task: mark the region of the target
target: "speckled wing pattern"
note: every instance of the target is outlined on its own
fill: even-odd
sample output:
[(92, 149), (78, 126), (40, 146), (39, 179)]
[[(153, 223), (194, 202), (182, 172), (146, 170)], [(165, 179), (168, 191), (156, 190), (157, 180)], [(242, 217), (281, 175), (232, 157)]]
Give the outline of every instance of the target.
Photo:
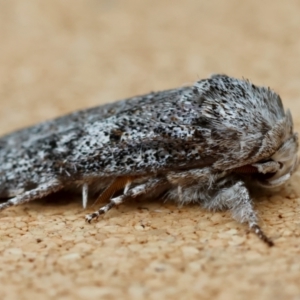
[[(251, 104), (246, 98), (246, 104), (238, 103), (232, 99), (233, 95), (241, 101), (243, 90), (237, 91), (228, 91), (218, 103), (210, 103), (208, 96), (211, 92), (204, 93), (200, 90), (206, 89), (201, 80), (195, 87), (171, 90), (164, 92), (155, 93), (122, 101), (112, 105), (107, 105), (83, 111), (29, 128), (4, 137), (0, 140), (1, 146), (0, 158), (2, 177), (13, 169), (12, 184), (17, 187), (27, 181), (31, 181), (35, 172), (39, 172), (39, 179), (35, 180), (40, 183), (40, 176), (63, 176), (63, 164), (71, 174), (80, 178), (94, 174), (100, 176), (142, 173), (151, 171), (157, 172), (179, 168), (188, 168), (192, 165), (203, 166), (213, 163), (224, 157), (229, 160), (229, 164), (236, 164), (236, 156), (231, 162), (229, 158), (232, 152), (237, 156), (236, 150), (243, 152), (239, 156), (246, 159), (253, 155), (253, 150), (258, 148), (264, 135), (273, 124), (265, 123), (263, 118), (259, 119), (257, 112), (264, 114), (263, 108), (269, 113), (268, 101), (257, 109), (255, 116), (245, 112), (251, 109)], [(279, 99), (273, 106), (280, 109), (274, 112), (275, 122), (277, 115), (282, 118), (284, 114)], [(244, 135), (245, 142), (251, 143), (250, 149), (240, 149), (240, 139)], [(230, 104), (228, 94), (233, 92), (240, 92), (240, 94), (230, 95)], [(221, 148), (219, 152), (217, 147)]]
[[(175, 193), (183, 202), (181, 188), (194, 186), (197, 180), (201, 184), (200, 178), (207, 178), (202, 187), (227, 177), (229, 182), (234, 181), (232, 173), (238, 173), (246, 166), (253, 168), (251, 173), (274, 174), (279, 170), (279, 162), (268, 164), (270, 171), (266, 171), (266, 163), (262, 167), (258, 164), (267, 162), (286, 141), (292, 140), (293, 153), (288, 153), (289, 161), (293, 161), (288, 173), (291, 173), (296, 163), (290, 156), (294, 156), (297, 142), (290, 113), (284, 111), (280, 97), (270, 89), (253, 85), (249, 81), (236, 79), (223, 75), (215, 75), (210, 78), (198, 81), (193, 86), (152, 93), (73, 113), (5, 136), (0, 139), (0, 197), (22, 197), (22, 193), (29, 194), (22, 200), (11, 200), (12, 205), (28, 201), (70, 186), (82, 186), (86, 189), (95, 186), (102, 191), (119, 177), (128, 194), (133, 193), (129, 187), (137, 189), (148, 182), (151, 188), (159, 188), (154, 184), (157, 180), (163, 186), (162, 191), (168, 191), (171, 198), (175, 198)], [(182, 184), (174, 183), (174, 174), (183, 174), (184, 178), (191, 176), (183, 173), (195, 170), (206, 174), (196, 175)], [(210, 197), (214, 197), (217, 189), (212, 188)], [(195, 201), (194, 197), (188, 196), (186, 202)], [(198, 190), (197, 197), (203, 196)]]

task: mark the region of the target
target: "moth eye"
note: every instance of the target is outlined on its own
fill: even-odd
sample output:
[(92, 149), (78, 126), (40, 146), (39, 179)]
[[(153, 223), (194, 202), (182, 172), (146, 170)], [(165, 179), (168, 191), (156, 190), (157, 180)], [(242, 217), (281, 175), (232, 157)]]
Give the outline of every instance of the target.
[(279, 168), (282, 169), (283, 167), (283, 163), (282, 162), (278, 162), (279, 164)]

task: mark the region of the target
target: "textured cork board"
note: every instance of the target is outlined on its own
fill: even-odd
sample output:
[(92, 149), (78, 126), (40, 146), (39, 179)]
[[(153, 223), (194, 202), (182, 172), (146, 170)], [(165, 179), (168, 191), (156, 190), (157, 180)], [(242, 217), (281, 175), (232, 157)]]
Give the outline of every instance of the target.
[[(233, 76), (250, 78), (254, 83), (270, 86), (280, 93), (285, 104), (293, 113), (296, 130), (300, 131), (300, 38), (299, 1), (268, 0), (264, 1), (214, 0), (210, 1), (132, 0), (128, 1), (106, 0), (32, 1), (11, 0), (0, 2), (0, 134), (75, 110), (155, 90), (165, 89), (191, 83), (212, 73), (226, 73)], [(62, 193), (0, 213), (0, 299), (135, 299), (300, 299), (300, 175), (298, 171), (285, 187), (273, 192), (269, 191), (255, 196), (255, 206), (259, 213), (262, 227), (277, 245), (269, 249), (253, 235), (247, 233), (247, 228), (231, 220), (228, 213), (210, 213), (194, 205), (179, 207), (170, 202), (165, 203), (159, 199), (143, 202), (133, 201), (111, 211), (97, 222), (90, 225), (84, 222), (85, 211), (81, 208), (80, 196)]]

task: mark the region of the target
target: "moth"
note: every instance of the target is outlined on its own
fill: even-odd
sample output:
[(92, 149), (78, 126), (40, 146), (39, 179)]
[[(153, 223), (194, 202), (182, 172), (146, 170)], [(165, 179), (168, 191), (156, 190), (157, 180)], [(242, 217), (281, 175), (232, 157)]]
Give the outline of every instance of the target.
[(152, 93), (80, 111), (11, 133), (0, 138), (0, 197), (7, 200), (0, 205), (0, 210), (40, 198), (63, 189), (78, 188), (82, 191), (83, 206), (86, 206), (89, 193), (98, 193), (98, 201), (105, 201), (109, 203), (93, 213), (86, 215), (86, 221), (90, 222), (108, 211), (113, 207), (135, 197), (148, 198), (163, 197), (174, 200), (181, 204), (195, 202), (210, 210), (229, 210), (233, 218), (242, 223), (246, 223), (253, 232), (263, 241), (271, 246), (274, 242), (261, 230), (249, 190), (255, 185), (267, 188), (280, 186), (286, 182), (298, 166), (298, 144), (297, 133), (294, 133), (291, 112), (284, 110), (280, 96), (270, 89), (254, 85), (247, 80), (236, 79), (225, 75), (214, 75), (190, 86)]

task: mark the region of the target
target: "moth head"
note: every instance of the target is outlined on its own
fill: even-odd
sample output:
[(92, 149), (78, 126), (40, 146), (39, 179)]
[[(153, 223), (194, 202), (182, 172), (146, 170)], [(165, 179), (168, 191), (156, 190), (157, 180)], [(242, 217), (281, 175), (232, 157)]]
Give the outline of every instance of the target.
[[(264, 187), (268, 187), (270, 188), (279, 186), (285, 183), (291, 176), (296, 170), (299, 164), (299, 161), (297, 153), (298, 149), (298, 136), (295, 132), (290, 138), (286, 140), (276, 152), (267, 161), (260, 163), (253, 164), (253, 166), (257, 168), (258, 173), (257, 180), (258, 184)], [(265, 167), (263, 167), (267, 165), (272, 166), (269, 170)]]
[(234, 172), (250, 176), (259, 185), (268, 188), (278, 187), (286, 182), (296, 170), (299, 164), (298, 154), (297, 156), (298, 148), (298, 134), (293, 132), (293, 126), (292, 117), (290, 111), (287, 111), (285, 117), (278, 121), (265, 136), (265, 138), (262, 143), (261, 154), (266, 153), (274, 148), (277, 149), (272, 155), (268, 155), (260, 161), (247, 165), (242, 166), (234, 169)]

